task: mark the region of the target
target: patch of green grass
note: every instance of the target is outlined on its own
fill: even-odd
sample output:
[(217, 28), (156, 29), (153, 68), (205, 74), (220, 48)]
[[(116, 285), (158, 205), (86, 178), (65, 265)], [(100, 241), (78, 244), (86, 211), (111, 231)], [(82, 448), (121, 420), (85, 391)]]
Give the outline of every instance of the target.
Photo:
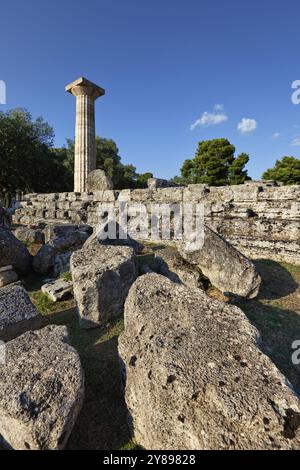
[(68, 281), (72, 281), (72, 276), (70, 271), (66, 271), (60, 274), (60, 278), (65, 280)]
[(67, 449), (73, 450), (78, 449), (115, 450), (123, 448), (127, 450), (136, 449), (136, 445), (132, 443), (127, 421), (127, 410), (122, 389), (118, 352), (118, 337), (124, 328), (123, 317), (98, 328), (87, 330), (80, 329), (78, 320), (77, 311), (74, 300), (62, 302), (53, 302), (39, 290), (45, 278), (32, 272), (24, 281), (27, 290), (33, 302), (43, 315), (42, 320), (42, 328), (49, 324), (66, 325), (69, 333), (71, 345), (78, 351), (85, 374), (85, 397), (83, 407), (67, 444)]
[(28, 240), (19, 240), (22, 244), (28, 248), (30, 248), (31, 244)]

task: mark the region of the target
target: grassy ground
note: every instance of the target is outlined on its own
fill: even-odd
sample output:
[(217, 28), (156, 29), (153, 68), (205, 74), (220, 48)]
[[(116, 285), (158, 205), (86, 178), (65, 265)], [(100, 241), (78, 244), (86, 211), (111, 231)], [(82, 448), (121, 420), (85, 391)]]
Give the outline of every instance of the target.
[[(41, 278), (32, 274), (26, 281), (26, 287), (33, 301), (42, 313), (44, 326), (48, 324), (62, 324), (67, 325), (73, 346), (77, 349), (80, 355), (86, 378), (86, 395), (83, 408), (69, 441), (67, 449), (130, 449), (135, 448), (135, 444), (131, 441), (126, 422), (126, 407), (121, 391), (118, 358), (117, 353), (117, 339), (123, 328), (123, 323), (122, 319), (101, 329), (87, 330), (79, 330), (75, 307), (73, 299), (65, 302), (54, 303), (40, 292)], [(291, 359), (292, 350), (291, 345), (294, 340), (300, 339), (300, 267), (276, 263), (272, 261), (261, 260), (256, 263), (263, 280), (261, 291), (258, 298), (253, 300), (237, 300), (231, 299), (230, 302), (241, 307), (253, 324), (257, 327), (261, 334), (265, 351), (292, 383), (300, 394), (300, 367), (292, 364)], [(228, 301), (217, 289), (211, 288), (208, 294), (222, 301)], [(145, 258), (145, 262), (149, 265), (149, 259)]]
[(298, 393), (300, 394), (300, 367), (293, 364), (291, 358), (293, 351), (291, 347), (293, 341), (300, 340), (300, 267), (296, 267), (285, 263), (278, 263), (268, 260), (260, 260), (255, 263), (262, 278), (262, 285), (258, 298), (251, 300), (240, 300), (233, 303), (241, 307), (248, 317), (251, 322), (257, 327), (261, 335), (264, 351), (291, 382)]
[(68, 443), (67, 449), (104, 449), (111, 450), (124, 448), (128, 449), (135, 448), (135, 444), (131, 441), (127, 425), (127, 412), (121, 388), (117, 350), (117, 338), (123, 328), (123, 320), (121, 319), (112, 324), (108, 324), (103, 328), (88, 330), (79, 330), (74, 300), (54, 303), (39, 291), (41, 284), (41, 278), (36, 275), (31, 275), (26, 281), (26, 287), (33, 302), (43, 315), (43, 326), (50, 324), (67, 325), (71, 340), (71, 344), (76, 348), (79, 353), (85, 373), (86, 394), (83, 408)]

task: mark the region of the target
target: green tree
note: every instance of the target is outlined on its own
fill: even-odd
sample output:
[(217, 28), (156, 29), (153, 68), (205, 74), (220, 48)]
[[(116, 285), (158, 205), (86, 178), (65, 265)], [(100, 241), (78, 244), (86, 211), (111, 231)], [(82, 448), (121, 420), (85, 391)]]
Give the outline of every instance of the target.
[[(115, 142), (111, 139), (107, 139), (96, 136), (96, 167), (104, 170), (112, 179), (115, 188), (119, 189), (143, 187), (146, 187), (146, 183), (143, 179), (143, 177), (136, 172), (136, 168), (130, 164), (124, 164), (121, 162), (121, 158), (119, 154), (119, 150)], [(65, 152), (66, 156), (65, 166), (69, 171), (73, 172), (74, 164), (74, 155), (75, 149), (74, 140), (68, 139), (66, 148), (60, 150)], [(149, 175), (153, 175), (149, 173), (145, 175)]]
[(227, 139), (222, 138), (199, 142), (197, 150), (194, 159), (189, 159), (185, 160), (181, 169), (182, 178), (189, 183), (202, 183), (211, 186), (219, 186), (231, 184), (242, 184), (246, 179), (250, 179), (247, 174), (247, 172), (244, 168), (249, 159), (249, 155), (242, 154), (237, 157), (234, 156), (235, 148)]
[(300, 160), (294, 157), (290, 156), (284, 156), (281, 160), (277, 160), (274, 167), (266, 170), (261, 177), (265, 180), (276, 180), (282, 182), (287, 185), (294, 184), (300, 184)]
[(243, 184), (244, 182), (245, 181), (250, 179), (250, 178), (247, 173), (247, 170), (244, 169), (249, 160), (249, 155), (245, 153), (242, 153), (235, 158), (229, 168), (228, 174), (229, 182), (230, 185), (234, 185)]
[(147, 173), (139, 174), (137, 176), (136, 183), (136, 187), (139, 188), (147, 188), (147, 183), (148, 179), (153, 178), (153, 174), (150, 172), (145, 172)]
[(65, 176), (61, 155), (56, 153), (51, 147), (53, 145), (54, 133), (52, 128), (41, 117), (34, 121), (29, 112), (23, 109), (16, 109), (6, 112), (0, 112), (0, 196), (3, 200), (19, 191), (29, 192), (36, 191), (43, 191), (44, 192), (62, 190)]

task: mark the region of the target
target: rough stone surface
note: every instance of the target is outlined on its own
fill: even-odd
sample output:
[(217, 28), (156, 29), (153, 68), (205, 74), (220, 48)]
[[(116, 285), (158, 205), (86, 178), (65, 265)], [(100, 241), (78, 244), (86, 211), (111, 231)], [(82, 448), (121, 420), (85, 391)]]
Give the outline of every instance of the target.
[(257, 296), (261, 281), (260, 277), (256, 271), (254, 264), (243, 255), (227, 241), (209, 228), (205, 226), (204, 233), (204, 242), (201, 249), (194, 251), (188, 251), (189, 245), (183, 242), (178, 244), (179, 251), (185, 260), (194, 265), (196, 265), (211, 282), (212, 284), (223, 292), (229, 292), (244, 297), (253, 298)]
[(171, 181), (163, 179), (155, 178), (149, 178), (147, 181), (147, 185), (149, 189), (165, 188), (170, 187), (176, 187), (181, 186)]
[(6, 364), (0, 366), (0, 434), (4, 443), (11, 448), (18, 450), (50, 450), (63, 449), (67, 441), (82, 405), (84, 394), (84, 376), (79, 357), (76, 351), (68, 343), (67, 327), (50, 325), (40, 331), (28, 332), (6, 344)]
[(213, 300), (200, 290), (173, 283), (164, 277), (156, 274), (147, 274), (138, 278), (131, 288), (125, 304), (125, 329), (119, 339), (119, 351), (122, 367), (126, 367), (126, 401), (131, 416), (136, 442), (149, 450), (158, 449), (170, 450), (187, 449), (300, 449), (300, 402), (290, 385), (272, 362), (259, 348), (259, 335), (241, 310), (236, 307)]
[(80, 321), (80, 325), (84, 328), (90, 328), (102, 325), (108, 321), (119, 316), (123, 310), (123, 305), (129, 289), (137, 276), (137, 267), (136, 260), (133, 249), (129, 247), (109, 246), (99, 246), (95, 248), (80, 250), (72, 254), (71, 261), (71, 270), (73, 282), (74, 296), (77, 303)]
[(111, 179), (108, 174), (106, 174), (104, 170), (98, 169), (91, 171), (88, 175), (87, 186), (87, 190), (91, 192), (106, 190), (110, 190), (113, 189), (113, 183)]
[(45, 243), (45, 236), (42, 229), (37, 228), (33, 228), (25, 226), (19, 226), (14, 230), (14, 234), (17, 239), (24, 242), (41, 244)]
[(0, 226), (0, 267), (8, 265), (12, 265), (14, 270), (18, 273), (22, 274), (27, 272), (30, 266), (31, 257), (27, 249), (12, 233), (9, 229), (2, 226)]
[(157, 259), (158, 263), (159, 272), (165, 276), (166, 276), (173, 282), (182, 283), (189, 287), (196, 288), (204, 288), (203, 281), (204, 281), (203, 276), (194, 266), (186, 262), (179, 254), (176, 249), (172, 248), (166, 248), (155, 251), (155, 258)]
[(190, 185), (184, 188), (173, 188), (141, 189), (117, 191), (109, 190), (90, 193), (32, 194), (24, 196), (20, 208), (15, 210), (13, 217), (14, 223), (31, 224), (37, 224), (41, 221), (58, 224), (86, 222), (94, 227), (100, 222), (98, 207), (99, 203), (110, 202), (114, 203), (117, 215), (119, 204), (125, 198), (129, 205), (136, 202), (146, 204), (149, 211), (153, 203), (173, 204), (198, 203), (203, 204), (204, 208), (205, 223), (231, 243), (245, 255), (251, 258), (268, 258), (278, 261), (284, 261), (300, 265), (300, 185), (288, 186), (281, 186), (272, 182), (248, 182), (242, 185), (221, 187), (209, 187), (202, 184)]
[(11, 286), (9, 285), (0, 289), (0, 340), (7, 341), (12, 339), (30, 329), (35, 329), (39, 327), (41, 322), (41, 318), (39, 313), (32, 303), (27, 293), (23, 287), (17, 285)]
[(116, 239), (108, 239), (110, 238), (105, 239), (101, 236), (101, 232), (107, 232), (107, 225), (104, 226), (102, 230), (99, 231), (97, 230), (87, 239), (83, 246), (84, 249), (87, 249), (99, 246), (100, 245), (124, 246), (128, 246), (134, 249), (135, 253), (140, 253), (143, 249), (143, 245), (139, 242), (135, 240), (128, 234), (126, 238), (120, 238), (120, 232), (122, 229), (118, 223), (116, 223)]
[[(43, 231), (44, 231), (45, 237), (45, 241), (48, 242), (55, 239), (59, 237), (63, 237), (67, 236), (70, 232), (74, 232), (78, 231), (80, 232), (82, 237), (87, 237), (84, 234), (88, 234), (88, 235), (92, 234), (93, 230), (94, 229), (90, 226), (86, 224), (70, 224), (64, 223), (66, 224), (50, 224), (45, 227)], [(82, 234), (83, 231), (85, 233), (83, 234)]]
[(18, 276), (17, 275), (12, 269), (0, 272), (0, 288), (17, 281), (18, 280)]
[(59, 254), (70, 250), (73, 251), (80, 248), (85, 241), (88, 237), (88, 234), (86, 232), (74, 231), (69, 231), (71, 232), (66, 232), (64, 236), (60, 236), (42, 246), (38, 253), (34, 256), (33, 261), (33, 267), (36, 272), (43, 274), (45, 274), (55, 265), (56, 257)]
[(57, 279), (43, 285), (41, 288), (42, 292), (48, 295), (52, 301), (56, 302), (59, 301), (65, 300), (71, 297), (73, 289), (73, 285), (72, 281), (67, 280), (63, 279)]
[(87, 178), (89, 173), (96, 168), (96, 151), (95, 128), (95, 113), (94, 108), (96, 99), (105, 94), (104, 90), (83, 77), (81, 77), (65, 87), (66, 91), (76, 96), (76, 118), (75, 141), (74, 181), (74, 191), (87, 191)]

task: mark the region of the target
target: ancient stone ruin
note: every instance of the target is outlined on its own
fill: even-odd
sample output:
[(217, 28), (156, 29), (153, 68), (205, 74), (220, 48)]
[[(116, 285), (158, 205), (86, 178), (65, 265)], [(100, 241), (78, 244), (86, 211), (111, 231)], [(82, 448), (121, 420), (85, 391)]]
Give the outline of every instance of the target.
[[(113, 383), (121, 397), (116, 411), (126, 407), (128, 431), (135, 444), (148, 449), (300, 449), (300, 400), (292, 385), (267, 354), (263, 337), (243, 310), (234, 305), (242, 301), (252, 310), (258, 307), (263, 283), (256, 259), (266, 259), (300, 266), (300, 186), (283, 186), (273, 182), (249, 182), (237, 186), (213, 187), (198, 184), (179, 186), (158, 178), (149, 179), (147, 189), (114, 189), (110, 179), (101, 169), (96, 169), (94, 101), (105, 91), (83, 77), (66, 86), (67, 91), (76, 96), (75, 192), (24, 195), (10, 220), (8, 213), (0, 207), (0, 341), (4, 342), (5, 357), (0, 356), (0, 437), (2, 447), (14, 449), (64, 449), (72, 432), (76, 434), (85, 394), (84, 363), (89, 368), (88, 385), (98, 372), (95, 356), (86, 361), (87, 348), (91, 347), (94, 354), (105, 351), (104, 342), (110, 343), (109, 356), (101, 356), (107, 372), (117, 363), (118, 379)], [(186, 205), (199, 204), (203, 210), (203, 244), (191, 251), (186, 241), (175, 237), (176, 214), (185, 214)], [(139, 226), (134, 235), (127, 236), (125, 226), (136, 229), (139, 224), (147, 227), (154, 219), (152, 212), (154, 206), (163, 206), (170, 217), (170, 238), (160, 226), (157, 240), (147, 239)], [(110, 390), (105, 386), (97, 386), (89, 396), (97, 396), (96, 414), (104, 414), (103, 393), (111, 400), (116, 399), (115, 390)], [(119, 221), (114, 225), (115, 237), (105, 238), (107, 231), (111, 229), (109, 212)], [(73, 346), (66, 325), (70, 318), (72, 338), (77, 335), (78, 352)], [(144, 216), (138, 225), (137, 206), (143, 206)], [(32, 278), (41, 286), (33, 294)], [(125, 205), (127, 211), (125, 221), (120, 216)]]

